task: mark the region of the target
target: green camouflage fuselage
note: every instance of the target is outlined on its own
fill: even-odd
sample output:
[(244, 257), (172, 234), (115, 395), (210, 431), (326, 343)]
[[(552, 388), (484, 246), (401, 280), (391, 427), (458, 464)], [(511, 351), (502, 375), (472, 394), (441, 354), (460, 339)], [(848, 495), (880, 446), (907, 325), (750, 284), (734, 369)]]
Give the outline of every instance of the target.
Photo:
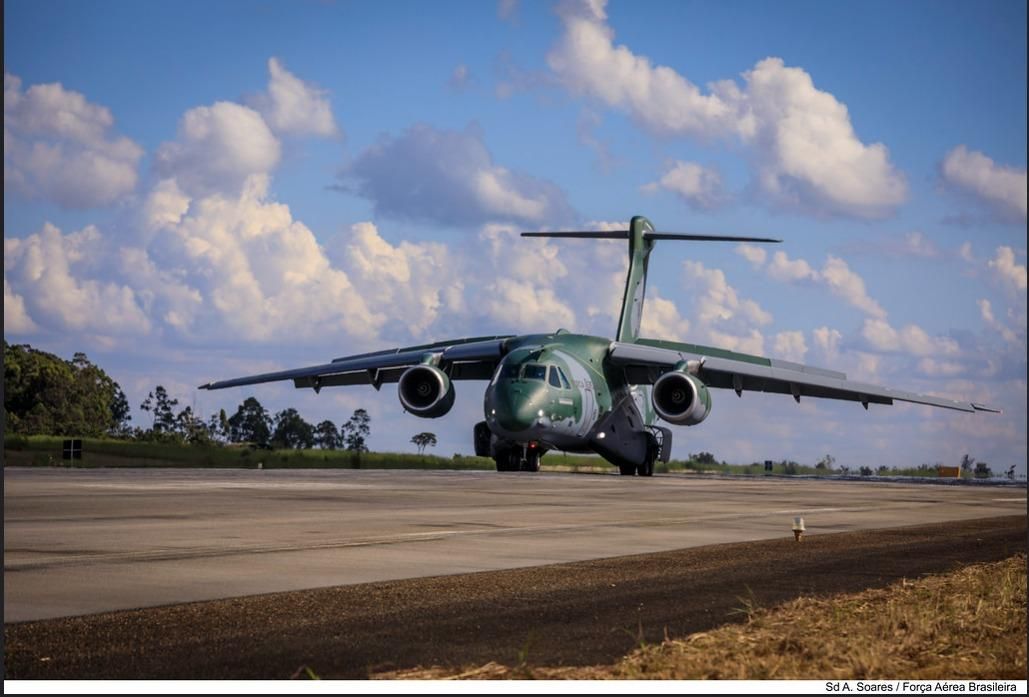
[(599, 418), (630, 394), (646, 426), (656, 420), (649, 398), (649, 386), (628, 386), (622, 371), (605, 363), (611, 340), (607, 338), (569, 333), (561, 329), (552, 334), (521, 336), (511, 340), (508, 351), (485, 392), (484, 409), (487, 425), (497, 436), (518, 443), (539, 442), (543, 447), (575, 452), (593, 452), (589, 439)]

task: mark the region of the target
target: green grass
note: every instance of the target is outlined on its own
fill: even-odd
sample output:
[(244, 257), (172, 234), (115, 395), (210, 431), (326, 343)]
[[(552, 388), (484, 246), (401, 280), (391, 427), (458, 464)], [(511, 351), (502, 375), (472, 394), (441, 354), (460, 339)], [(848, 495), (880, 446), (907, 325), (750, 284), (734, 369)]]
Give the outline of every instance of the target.
[(83, 459), (75, 461), (62, 460), (63, 438), (42, 436), (16, 437), (5, 440), (5, 466), (66, 466), (86, 468), (107, 467), (185, 467), (208, 468), (256, 468), (260, 462), (263, 468), (432, 469), (490, 470), (496, 467), (491, 459), (456, 455), (452, 458), (404, 453), (362, 453), (358, 456), (349, 451), (315, 450), (265, 450), (236, 445), (216, 446), (202, 446), (163, 442), (142, 442), (107, 439), (83, 439)]

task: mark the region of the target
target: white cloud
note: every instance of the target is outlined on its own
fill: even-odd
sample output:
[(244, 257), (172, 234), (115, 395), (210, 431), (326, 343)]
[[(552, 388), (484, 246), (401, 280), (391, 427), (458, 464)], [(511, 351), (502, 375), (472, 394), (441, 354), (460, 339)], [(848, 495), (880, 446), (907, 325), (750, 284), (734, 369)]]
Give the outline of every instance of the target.
[(743, 87), (731, 79), (712, 83), (707, 94), (672, 68), (655, 65), (626, 46), (614, 46), (614, 31), (606, 24), (605, 1), (563, 2), (558, 10), (564, 24), (564, 34), (546, 58), (552, 71), (568, 90), (625, 111), (648, 130), (661, 136), (676, 135), (707, 139), (733, 137), (750, 147), (757, 187), (774, 203), (818, 214), (878, 217), (889, 214), (908, 197), (905, 178), (890, 164), (886, 147), (879, 143), (865, 146), (854, 132), (847, 108), (830, 93), (816, 89), (809, 74), (800, 68), (786, 67), (780, 58), (766, 58), (743, 74)]
[(735, 251), (746, 259), (756, 269), (760, 268), (766, 261), (767, 257), (767, 253), (765, 249), (756, 245), (742, 244), (737, 246)]
[[(140, 306), (138, 297), (132, 288), (109, 280), (97, 261), (106, 257), (103, 237), (97, 228), (90, 226), (66, 235), (47, 222), (40, 231), (25, 238), (6, 238), (4, 242), (5, 270), (5, 310), (8, 294), (13, 299), (19, 296), (24, 300), (20, 310), (26, 320), (31, 316), (35, 323), (58, 329), (111, 334), (147, 334), (152, 325)], [(19, 312), (18, 302), (14, 299), (14, 312)]]
[(5, 335), (11, 335), (24, 334), (35, 331), (37, 327), (28, 314), (22, 296), (13, 292), (5, 275), (4, 284), (4, 313), (3, 322)]
[(1027, 286), (1027, 270), (1025, 265), (1018, 264), (1015, 259), (1015, 254), (1012, 248), (1005, 246), (997, 247), (995, 258), (988, 262), (988, 266), (995, 271), (997, 276), (1008, 289), (1025, 293)]
[(1006, 341), (1013, 344), (1019, 344), (1018, 335), (1011, 329), (995, 318), (990, 301), (986, 299), (981, 299), (977, 301), (980, 310), (981, 316), (985, 324), (991, 329), (997, 332)]
[(144, 150), (131, 140), (111, 133), (114, 120), (108, 108), (88, 102), (82, 94), (65, 89), (58, 83), (34, 85), (22, 93), (20, 78), (5, 72), (4, 81), (4, 171), (5, 190), (9, 187), (28, 197), (48, 199), (66, 208), (86, 208), (111, 204), (134, 190), (137, 180), (137, 167)]
[(968, 150), (965, 145), (959, 145), (946, 154), (941, 167), (943, 179), (949, 184), (960, 190), (973, 196), (989, 206), (1001, 215), (1014, 218), (1025, 222), (1027, 218), (1027, 171), (1023, 169), (999, 165), (981, 152)]
[(486, 287), (480, 302), (492, 318), (504, 319), (506, 325), (517, 331), (536, 332), (555, 329), (559, 327), (575, 329), (575, 312), (564, 302), (552, 288), (541, 287), (531, 283), (506, 277), (501, 277), (496, 279)]
[(864, 282), (861, 276), (851, 270), (844, 260), (834, 257), (830, 255), (820, 274), (821, 279), (826, 283), (832, 292), (870, 316), (881, 320), (886, 317), (886, 312), (878, 303), (867, 294)]
[(791, 361), (798, 362), (803, 362), (808, 349), (802, 331), (787, 331), (776, 334), (774, 341), (773, 348), (774, 354), (780, 358)]
[(932, 337), (922, 328), (912, 324), (906, 325), (900, 329), (894, 328), (883, 318), (866, 318), (861, 331), (863, 337), (871, 347), (878, 351), (906, 353), (917, 356), (954, 355), (959, 354), (959, 346), (955, 340), (944, 337)]
[(271, 129), (278, 133), (297, 135), (310, 135), (326, 137), (334, 137), (340, 133), (332, 113), (327, 91), (300, 79), (288, 71), (277, 58), (273, 57), (268, 60), (269, 77), (268, 92), (253, 99), (253, 106), (260, 112)]
[(158, 173), (165, 178), (175, 178), (179, 187), (194, 197), (214, 192), (235, 196), (239, 194), (248, 177), (270, 173), (280, 159), (280, 144), (259, 113), (250, 108), (235, 103), (222, 101), (209, 106), (196, 107), (186, 112), (180, 121), (177, 141), (163, 143), (156, 152), (155, 163)]
[(421, 337), (438, 318), (441, 311), (458, 312), (463, 310), (463, 287), (462, 274), (455, 266), (455, 259), (444, 244), (433, 242), (417, 243), (402, 241), (394, 245), (385, 240), (372, 222), (362, 222), (351, 226), (349, 233), (341, 235), (336, 245), (339, 266), (346, 271), (357, 292), (361, 294), (372, 313), (402, 323), (411, 336)]
[(919, 372), (931, 377), (943, 376), (950, 377), (961, 374), (967, 371), (967, 367), (961, 363), (953, 361), (939, 360), (927, 357), (920, 360), (917, 365)]
[(742, 320), (749, 324), (768, 325), (772, 320), (772, 316), (751, 299), (740, 299), (735, 289), (728, 284), (724, 272), (719, 269), (708, 269), (701, 262), (685, 261), (683, 265), (685, 273), (685, 281), (689, 287), (702, 291), (693, 297), (693, 302), (698, 314), (698, 318), (701, 323), (708, 324), (736, 319)]
[(660, 296), (656, 288), (648, 289), (640, 326), (640, 335), (647, 338), (681, 341), (690, 333), (690, 322), (681, 316), (674, 302)]
[(768, 275), (775, 280), (789, 282), (795, 282), (807, 280), (817, 280), (821, 277), (805, 260), (801, 259), (790, 260), (786, 253), (778, 251), (773, 256), (771, 261), (766, 268)]
[(840, 345), (842, 340), (842, 334), (838, 330), (830, 328), (826, 326), (822, 326), (813, 330), (812, 335), (815, 344), (820, 350), (825, 358), (831, 360), (836, 358), (839, 354)]
[(643, 186), (643, 192), (653, 192), (661, 188), (675, 193), (691, 207), (698, 210), (712, 210), (724, 204), (727, 198), (723, 189), (721, 177), (717, 170), (703, 167), (699, 163), (676, 161), (672, 165), (659, 180)]
[(363, 152), (343, 175), (346, 180), (354, 182), (358, 193), (373, 201), (377, 213), (406, 218), (428, 220), (451, 225), (475, 225), (503, 220), (534, 224), (565, 221), (571, 217), (571, 209), (562, 190), (554, 184), (495, 164), (479, 133), (473, 127), (462, 132), (438, 130), (426, 125), (415, 125), (398, 138), (386, 136)]

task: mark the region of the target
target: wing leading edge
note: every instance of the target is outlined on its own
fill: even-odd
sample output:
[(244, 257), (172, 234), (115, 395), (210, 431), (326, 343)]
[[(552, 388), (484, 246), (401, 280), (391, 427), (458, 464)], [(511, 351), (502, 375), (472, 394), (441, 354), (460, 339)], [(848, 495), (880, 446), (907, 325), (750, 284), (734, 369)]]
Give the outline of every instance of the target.
[(397, 382), (401, 374), (409, 367), (427, 362), (447, 370), (452, 380), (490, 379), (505, 350), (505, 345), (510, 336), (497, 336), (462, 339), (338, 358), (328, 363), (295, 369), (260, 374), (202, 384), (199, 389), (213, 390), (293, 379), (296, 388), (311, 388), (318, 392), (322, 387), (369, 384), (377, 388), (384, 383)]
[(848, 380), (845, 373), (697, 345), (642, 339), (637, 343), (612, 342), (609, 352), (609, 361), (624, 368), (631, 384), (651, 384), (666, 371), (683, 362), (692, 362), (698, 378), (711, 387), (734, 389), (739, 395), (744, 391), (754, 391), (789, 394), (797, 400), (804, 396), (860, 402), (866, 409), (869, 403), (886, 404), (901, 401), (969, 412), (984, 411), (998, 413), (998, 409), (971, 402), (964, 402), (907, 392)]

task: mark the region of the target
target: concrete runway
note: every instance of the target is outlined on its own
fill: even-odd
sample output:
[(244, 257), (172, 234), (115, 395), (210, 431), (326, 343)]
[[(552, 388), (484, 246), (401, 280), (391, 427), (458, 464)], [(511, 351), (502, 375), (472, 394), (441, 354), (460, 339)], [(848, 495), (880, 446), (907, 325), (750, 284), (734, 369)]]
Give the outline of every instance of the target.
[(793, 515), (804, 516), (809, 535), (1026, 514), (1026, 488), (772, 479), (740, 479), (661, 475), (648, 479), (593, 475), (375, 470), (77, 470), (5, 469), (5, 550), (4, 595), (6, 623), (290, 590), (541, 565), (733, 542), (789, 537)]

